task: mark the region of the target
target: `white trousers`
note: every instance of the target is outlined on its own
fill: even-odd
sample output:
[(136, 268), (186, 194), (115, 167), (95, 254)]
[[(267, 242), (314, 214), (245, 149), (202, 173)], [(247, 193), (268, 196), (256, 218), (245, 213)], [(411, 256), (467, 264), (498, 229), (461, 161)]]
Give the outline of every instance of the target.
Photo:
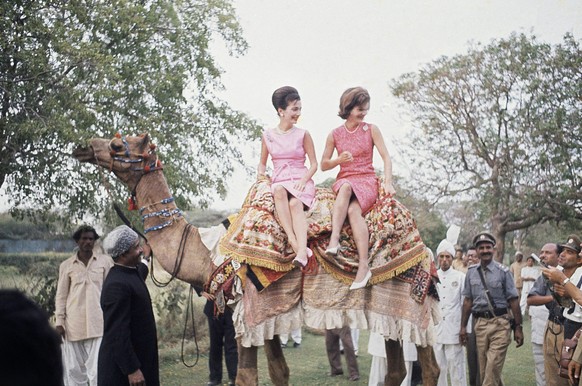
[(532, 348), (535, 367), (535, 371), (536, 383), (537, 386), (546, 386), (545, 375), (544, 355), (543, 344), (537, 344), (532, 342)]
[[(387, 373), (387, 362), (383, 337), (377, 333), (371, 332), (368, 351), (372, 356), (372, 358), (368, 386), (383, 386), (386, 373)], [(403, 354), (406, 372), (406, 376), (400, 386), (411, 386), (412, 376), (412, 363), (417, 360), (417, 354), (416, 347), (413, 343), (407, 342), (403, 342)]]
[(85, 386), (88, 384), (91, 386), (97, 386), (97, 375), (98, 355), (102, 337), (78, 341), (72, 341), (64, 340), (62, 347), (63, 354), (64, 382), (64, 386)]
[[(302, 340), (302, 332), (301, 328), (299, 328), (291, 331), (291, 337), (295, 343), (301, 344)], [(281, 343), (282, 344), (286, 345), (289, 339), (289, 334), (279, 334), (279, 336)]]
[(467, 386), (465, 356), (463, 346), (459, 344), (440, 344), (436, 343), (433, 347), (437, 363), (440, 369), (440, 375), (438, 381), (438, 386), (447, 386), (447, 373), (449, 374), (452, 386)]

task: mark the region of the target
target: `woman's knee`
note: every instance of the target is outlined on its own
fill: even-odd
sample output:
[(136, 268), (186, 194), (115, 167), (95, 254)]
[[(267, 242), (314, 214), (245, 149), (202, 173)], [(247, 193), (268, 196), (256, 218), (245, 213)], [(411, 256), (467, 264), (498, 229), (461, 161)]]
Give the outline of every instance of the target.
[(338, 198), (340, 196), (350, 198), (353, 193), (353, 191), (351, 185), (347, 183), (344, 183), (339, 189), (337, 193)]
[(287, 191), (284, 187), (280, 186), (276, 186), (273, 190), (273, 195), (275, 199), (287, 199)]
[(294, 197), (291, 197), (289, 201), (289, 206), (292, 211), (303, 211), (303, 203), (298, 199)]

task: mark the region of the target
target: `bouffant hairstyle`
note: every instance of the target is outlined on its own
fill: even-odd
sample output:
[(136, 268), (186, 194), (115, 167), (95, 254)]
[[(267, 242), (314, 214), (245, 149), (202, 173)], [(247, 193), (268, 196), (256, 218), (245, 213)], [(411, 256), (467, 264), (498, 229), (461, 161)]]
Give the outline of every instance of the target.
[(339, 111), (338, 115), (343, 119), (347, 119), (349, 116), (353, 108), (357, 106), (362, 106), (370, 102), (370, 98), (369, 94), (367, 90), (361, 87), (355, 87), (345, 90), (340, 99)]
[(285, 86), (279, 88), (275, 90), (272, 96), (272, 101), (274, 108), (278, 111), (279, 108), (285, 110), (289, 104), (294, 101), (301, 100), (298, 91), (294, 88), (290, 86)]
[(98, 240), (100, 237), (94, 228), (88, 225), (82, 225), (77, 229), (73, 235), (73, 238), (76, 242), (80, 240), (82, 233), (87, 233), (92, 232), (94, 235), (95, 240)]

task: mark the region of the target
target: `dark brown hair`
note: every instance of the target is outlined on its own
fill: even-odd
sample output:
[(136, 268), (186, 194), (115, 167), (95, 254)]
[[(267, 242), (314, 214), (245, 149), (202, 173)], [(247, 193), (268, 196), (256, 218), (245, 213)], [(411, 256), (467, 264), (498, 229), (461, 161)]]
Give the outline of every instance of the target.
[(297, 100), (301, 100), (297, 90), (290, 86), (283, 86), (274, 91), (272, 97), (272, 101), (273, 105), (278, 112), (278, 108), (285, 110), (290, 103)]
[(347, 119), (349, 116), (353, 108), (357, 106), (362, 106), (370, 102), (370, 98), (369, 94), (367, 90), (361, 87), (353, 87), (346, 90), (342, 95), (340, 99), (339, 111), (338, 115), (343, 119)]
[(73, 235), (73, 239), (76, 241), (79, 241), (81, 237), (82, 233), (88, 233), (93, 232), (95, 241), (99, 239), (100, 237), (94, 228), (88, 225), (82, 225), (77, 229)]

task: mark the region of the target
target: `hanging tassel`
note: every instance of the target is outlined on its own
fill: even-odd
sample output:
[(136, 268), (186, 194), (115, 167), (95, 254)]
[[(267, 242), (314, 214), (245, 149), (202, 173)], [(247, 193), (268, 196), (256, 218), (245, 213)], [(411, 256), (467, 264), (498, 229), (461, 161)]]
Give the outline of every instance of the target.
[(128, 199), (128, 210), (130, 211), (137, 210), (137, 206), (135, 201), (135, 197), (134, 196), (130, 196)]

